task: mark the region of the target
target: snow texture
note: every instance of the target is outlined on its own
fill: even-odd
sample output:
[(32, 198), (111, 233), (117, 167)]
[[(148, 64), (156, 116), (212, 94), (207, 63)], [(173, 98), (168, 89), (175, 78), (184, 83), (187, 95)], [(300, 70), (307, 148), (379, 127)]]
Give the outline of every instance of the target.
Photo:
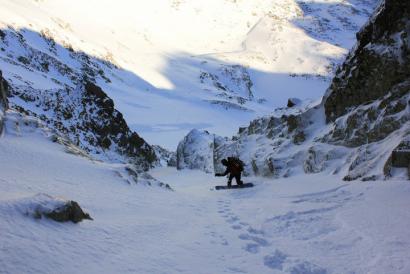
[[(4, 134), (0, 140), (0, 164), (2, 176), (0, 180), (0, 268), (2, 273), (152, 273), (363, 273), (390, 273), (405, 274), (410, 271), (409, 202), (410, 186), (408, 182), (394, 180), (387, 184), (380, 182), (367, 182), (347, 184), (334, 176), (319, 174), (298, 176), (276, 180), (247, 177), (256, 187), (235, 191), (212, 191), (214, 186), (223, 184), (225, 180), (199, 171), (186, 170), (178, 171), (174, 168), (161, 168), (153, 170), (150, 174), (174, 188), (174, 192), (139, 184), (129, 184), (118, 174), (119, 166), (95, 161), (65, 152), (64, 147), (49, 140), (42, 129), (31, 125), (21, 126), (18, 134), (12, 127), (14, 123), (7, 122)], [(61, 223), (30, 218), (24, 215), (38, 207), (48, 210), (63, 202), (56, 198), (62, 196), (77, 200), (95, 219), (77, 224)]]
[[(402, 98), (384, 97), (349, 111), (333, 123), (327, 125), (324, 105), (318, 100), (327, 87), (336, 67), (354, 42), (354, 34), (371, 13), (377, 1), (363, 0), (257, 0), (253, 1), (217, 0), (200, 1), (158, 0), (148, 2), (96, 0), (47, 1), (3, 0), (0, 12), (0, 67), (11, 88), (10, 109), (5, 112), (3, 132), (0, 137), (0, 273), (281, 273), (304, 274), (347, 273), (410, 274), (410, 206), (407, 170), (388, 165), (391, 151), (405, 146), (410, 134), (409, 113), (408, 93)], [(102, 101), (122, 115), (127, 126), (150, 142), (171, 149), (189, 132), (174, 154), (158, 146), (150, 146), (163, 165), (176, 165), (181, 168), (161, 167), (144, 174), (133, 164), (114, 160), (121, 155), (114, 151), (110, 159), (92, 151), (95, 147), (80, 138), (78, 143), (69, 138), (71, 124), (65, 124), (69, 131), (64, 135), (51, 120), (64, 113), (51, 111), (47, 104), (58, 110), (71, 106), (66, 103), (77, 99), (85, 80), (95, 84), (106, 93)], [(375, 121), (368, 124), (373, 128), (386, 117), (396, 118), (404, 122), (384, 138), (356, 146), (345, 146), (341, 142), (355, 140), (357, 126), (337, 140), (333, 134), (337, 128), (345, 129), (351, 115), (369, 117), (369, 110), (379, 105)], [(244, 181), (253, 183), (255, 187), (230, 191), (214, 191), (214, 186), (226, 184), (225, 178), (215, 178), (211, 173), (221, 168), (219, 160), (228, 156), (239, 156), (246, 164)], [(93, 222), (61, 223), (26, 217), (45, 213), (62, 205), (67, 198), (77, 201), (95, 218)], [(254, 119), (231, 139), (224, 138), (250, 119)], [(293, 108), (285, 108), (286, 100), (296, 97), (302, 99)], [(87, 115), (101, 123), (87, 108), (76, 122), (84, 122)], [(349, 183), (341, 179), (359, 179), (363, 182)]]

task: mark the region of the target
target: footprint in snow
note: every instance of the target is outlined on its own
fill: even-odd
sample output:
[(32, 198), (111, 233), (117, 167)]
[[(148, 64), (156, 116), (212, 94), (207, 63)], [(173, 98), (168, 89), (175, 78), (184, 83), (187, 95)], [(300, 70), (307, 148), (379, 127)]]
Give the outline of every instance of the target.
[(256, 235), (262, 235), (264, 234), (263, 230), (255, 229), (253, 227), (249, 226), (248, 230), (247, 228), (248, 233)]
[(231, 224), (236, 222), (240, 219), (236, 216), (232, 216), (230, 217), (226, 220), (226, 221)]
[(308, 274), (327, 274), (329, 273), (326, 269), (309, 262), (304, 261), (293, 266), (289, 269), (289, 273), (294, 274), (301, 274), (299, 273)]
[(268, 241), (266, 239), (259, 237), (247, 234), (240, 234), (239, 237), (239, 239), (244, 240), (249, 240), (254, 242), (260, 246), (264, 246), (265, 247), (270, 245)]
[(294, 274), (326, 274), (329, 272), (325, 269), (313, 263), (306, 261), (295, 260), (290, 259), (288, 255), (284, 253), (279, 250), (275, 250), (272, 254), (264, 257), (264, 265), (272, 269), (283, 271), (287, 273)]
[(252, 243), (248, 243), (245, 247), (244, 249), (248, 252), (254, 254), (258, 253), (260, 249), (260, 246), (258, 244)]
[(283, 266), (288, 256), (282, 252), (278, 250), (274, 250), (276, 251), (272, 255), (268, 255), (264, 257), (264, 265), (272, 269), (283, 270)]
[(235, 230), (239, 230), (243, 227), (240, 225), (232, 225), (231, 228)]

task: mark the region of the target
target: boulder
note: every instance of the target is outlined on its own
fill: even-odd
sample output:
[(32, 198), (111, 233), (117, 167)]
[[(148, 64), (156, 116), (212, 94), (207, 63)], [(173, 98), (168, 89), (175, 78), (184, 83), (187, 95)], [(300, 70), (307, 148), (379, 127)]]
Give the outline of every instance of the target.
[(84, 212), (77, 202), (70, 200), (66, 200), (48, 195), (48, 194), (41, 193), (30, 197), (24, 198), (17, 200), (12, 203), (13, 207), (26, 216), (30, 216), (40, 220), (43, 217), (51, 219), (55, 221), (62, 222), (66, 222), (70, 221), (74, 223), (77, 223), (85, 219), (93, 220), (88, 213)]
[(44, 215), (46, 217), (54, 220), (60, 222), (65, 222), (70, 221), (74, 223), (76, 223), (80, 222), (85, 219), (92, 220), (93, 220), (88, 213), (85, 213), (76, 201), (67, 201), (64, 205), (59, 207), (55, 209), (50, 212), (45, 212)]
[(178, 144), (176, 156), (177, 160), (177, 169), (179, 170), (187, 168), (188, 169), (197, 169), (202, 170), (208, 173), (214, 173), (214, 161), (213, 157), (214, 153), (214, 135), (206, 131), (200, 131), (196, 129), (192, 129), (184, 139)]

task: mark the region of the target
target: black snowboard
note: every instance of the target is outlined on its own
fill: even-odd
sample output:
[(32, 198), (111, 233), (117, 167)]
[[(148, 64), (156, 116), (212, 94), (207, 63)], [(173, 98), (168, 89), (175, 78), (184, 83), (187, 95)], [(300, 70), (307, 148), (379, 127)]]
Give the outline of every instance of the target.
[(237, 185), (235, 184), (230, 187), (226, 186), (227, 185), (221, 186), (215, 186), (216, 191), (217, 190), (230, 189), (237, 189), (253, 187), (254, 186), (253, 183), (246, 183), (242, 185)]

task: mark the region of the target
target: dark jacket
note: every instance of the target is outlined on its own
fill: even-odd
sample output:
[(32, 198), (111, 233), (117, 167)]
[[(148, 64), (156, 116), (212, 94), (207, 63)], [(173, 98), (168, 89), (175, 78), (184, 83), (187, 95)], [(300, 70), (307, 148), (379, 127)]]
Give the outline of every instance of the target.
[(235, 176), (240, 175), (243, 170), (243, 169), (242, 165), (234, 161), (228, 161), (225, 172), (223, 173), (218, 173), (215, 175), (220, 176), (225, 176), (229, 174), (233, 176)]

